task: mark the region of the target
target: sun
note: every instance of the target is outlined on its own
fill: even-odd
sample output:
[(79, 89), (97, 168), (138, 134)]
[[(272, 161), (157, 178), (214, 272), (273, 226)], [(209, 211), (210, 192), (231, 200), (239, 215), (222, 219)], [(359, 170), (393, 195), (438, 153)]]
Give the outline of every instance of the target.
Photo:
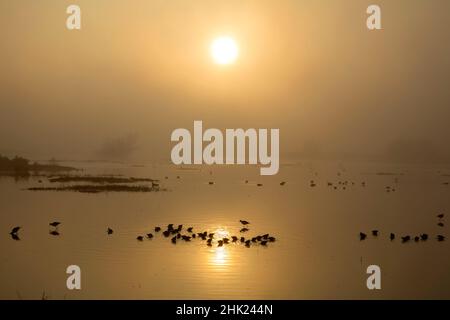
[(219, 37), (213, 40), (210, 48), (212, 57), (215, 63), (221, 65), (228, 65), (234, 63), (238, 57), (239, 53), (238, 46), (236, 42), (233, 38), (226, 36), (222, 36), (224, 37)]

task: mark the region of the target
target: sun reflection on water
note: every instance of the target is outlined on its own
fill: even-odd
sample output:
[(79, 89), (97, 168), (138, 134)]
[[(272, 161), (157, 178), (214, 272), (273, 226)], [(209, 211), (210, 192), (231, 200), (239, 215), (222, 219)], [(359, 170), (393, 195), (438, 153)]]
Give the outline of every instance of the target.
[(228, 230), (224, 228), (217, 228), (215, 232), (215, 236), (216, 240), (218, 240), (222, 239), (226, 237), (229, 237), (229, 233), (230, 234)]
[(228, 263), (229, 256), (228, 255), (227, 249), (224, 247), (218, 247), (214, 249), (213, 260), (212, 258), (214, 266), (215, 265), (227, 265)]
[(217, 228), (214, 232), (214, 238), (213, 245), (211, 248), (209, 256), (209, 265), (218, 271), (227, 271), (230, 267), (232, 263), (232, 257), (229, 250), (226, 246), (218, 247), (218, 241), (224, 238), (229, 237), (229, 231), (223, 227)]

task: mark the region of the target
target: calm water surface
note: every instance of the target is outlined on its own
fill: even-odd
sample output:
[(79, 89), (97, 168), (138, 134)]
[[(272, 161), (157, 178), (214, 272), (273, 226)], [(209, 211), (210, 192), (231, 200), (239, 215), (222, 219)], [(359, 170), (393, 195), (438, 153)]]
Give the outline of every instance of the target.
[[(68, 192), (31, 192), (23, 189), (32, 186), (52, 185), (44, 177), (19, 180), (9, 177), (0, 177), (0, 299), (40, 299), (44, 293), (50, 299), (216, 299), (405, 298), (450, 298), (450, 269), (449, 240), (438, 243), (434, 238), (437, 233), (449, 236), (450, 216), (450, 186), (442, 184), (450, 179), (450, 168), (370, 164), (306, 163), (283, 166), (277, 176), (260, 177), (258, 167), (205, 167), (189, 170), (168, 166), (147, 165), (140, 167), (118, 164), (81, 163), (72, 164), (86, 168), (83, 174), (121, 174), (129, 176), (159, 178), (168, 192), (87, 194)], [(136, 236), (153, 231), (154, 226), (165, 226), (169, 223), (191, 226), (198, 232), (205, 230), (226, 236), (241, 235), (239, 219), (249, 220), (252, 224), (246, 237), (267, 233), (273, 234), (278, 240), (267, 247), (257, 246), (249, 248), (239, 244), (230, 244), (220, 248), (206, 246), (205, 242), (196, 239), (189, 243), (181, 242), (175, 245), (159, 234), (152, 240), (136, 241)], [(372, 264), (380, 265), (382, 272), (382, 291), (369, 291), (366, 287), (366, 267)], [(66, 267), (72, 264), (80, 265), (82, 273), (82, 290), (69, 291), (66, 287)], [(391, 231), (399, 235), (429, 233), (433, 238), (426, 242), (402, 244), (397, 240), (390, 242), (387, 237)], [(60, 237), (50, 236), (48, 222), (61, 220)], [(373, 229), (381, 230), (378, 240), (370, 236), (361, 243), (358, 237), (360, 230), (369, 233)], [(15, 225), (21, 226), (20, 241), (13, 241), (8, 232)], [(326, 183), (351, 180), (344, 191), (341, 185), (336, 191)], [(443, 228), (437, 226), (437, 213), (445, 213), (448, 221)], [(399, 173), (401, 175), (376, 175), (377, 172)], [(107, 226), (115, 230), (112, 236), (106, 234)], [(386, 185), (395, 188), (395, 192), (386, 192)], [(311, 188), (311, 179), (318, 185)], [(283, 186), (278, 185), (282, 181), (288, 182)]]

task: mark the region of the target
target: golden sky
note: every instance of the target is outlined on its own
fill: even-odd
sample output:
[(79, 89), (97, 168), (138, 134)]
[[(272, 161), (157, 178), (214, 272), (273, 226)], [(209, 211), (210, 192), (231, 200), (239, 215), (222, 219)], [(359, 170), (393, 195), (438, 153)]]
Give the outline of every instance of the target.
[[(18, 153), (32, 157), (99, 158), (103, 145), (116, 141), (127, 141), (135, 146), (127, 156), (138, 159), (167, 159), (170, 154), (170, 131), (180, 127), (191, 128), (193, 120), (203, 120), (205, 126), (221, 128), (280, 128), (282, 154), (297, 154), (306, 146), (331, 152), (370, 154), (382, 153), (394, 142), (403, 140), (434, 145), (443, 153), (449, 136), (450, 94), (448, 79), (450, 68), (449, 22), (450, 2), (445, 0), (414, 0), (376, 1), (382, 8), (382, 31), (369, 31), (366, 27), (366, 8), (374, 1), (230, 0), (134, 0), (22, 1), (1, 0), (0, 5), (0, 34), (2, 41), (0, 55), (0, 153)], [(220, 35), (231, 35), (239, 45), (239, 57), (234, 64), (224, 67), (213, 63), (209, 50), (212, 40)], [(70, 4), (80, 5), (82, 12), (82, 31), (70, 31), (65, 28), (66, 8)]]

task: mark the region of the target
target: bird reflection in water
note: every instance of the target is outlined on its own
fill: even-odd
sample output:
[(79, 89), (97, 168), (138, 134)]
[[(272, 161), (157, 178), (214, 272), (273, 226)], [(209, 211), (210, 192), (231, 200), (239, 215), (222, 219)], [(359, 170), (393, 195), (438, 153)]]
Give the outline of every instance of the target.
[(10, 234), (12, 239), (14, 240), (19, 241), (20, 239), (18, 235), (14, 233), (12, 233)]

